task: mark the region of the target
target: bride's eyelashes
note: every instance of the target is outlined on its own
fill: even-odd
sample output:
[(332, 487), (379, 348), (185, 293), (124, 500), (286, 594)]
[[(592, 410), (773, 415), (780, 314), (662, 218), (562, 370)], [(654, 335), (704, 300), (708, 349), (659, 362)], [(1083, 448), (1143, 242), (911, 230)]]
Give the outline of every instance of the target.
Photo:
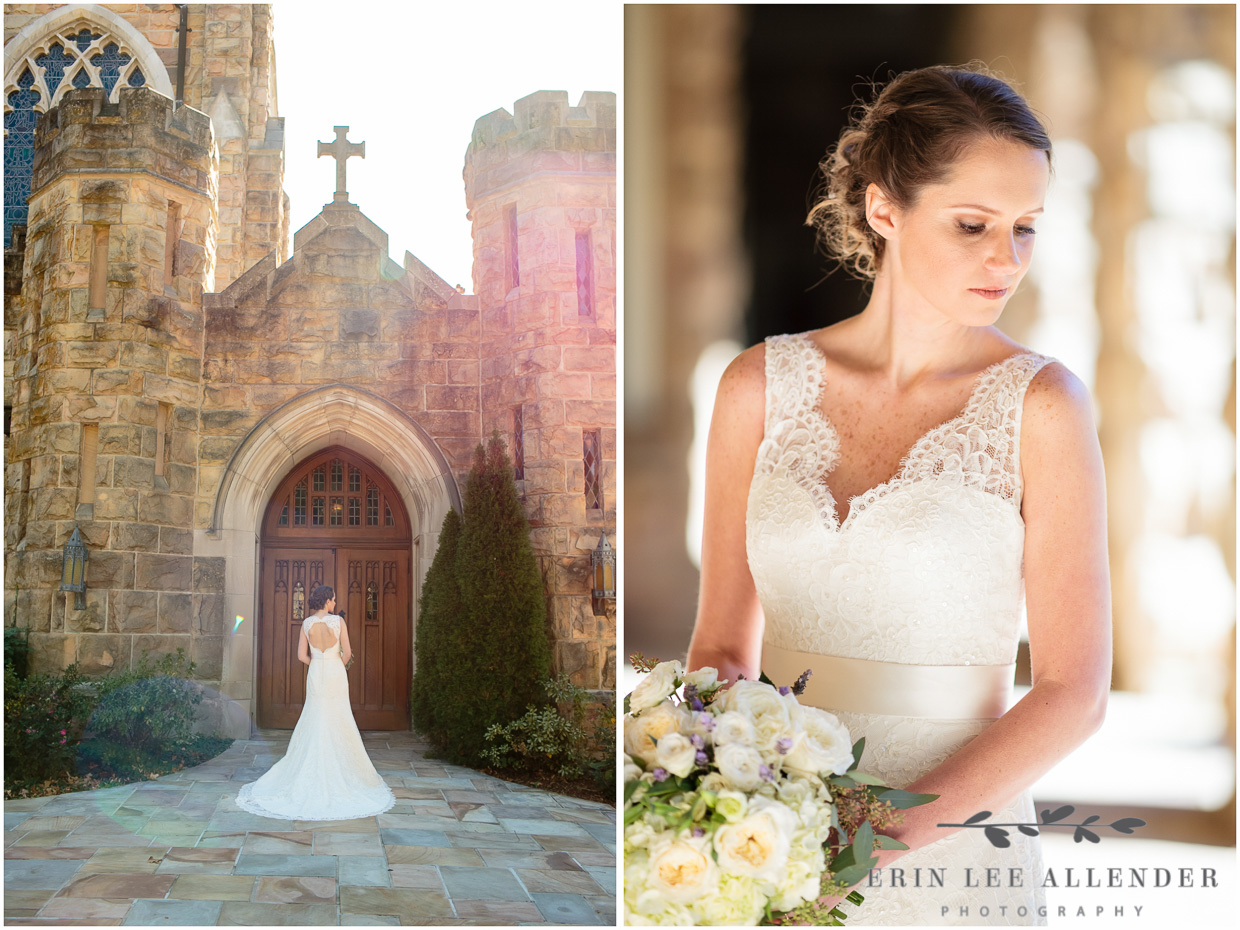
[[(958, 228), (964, 233), (968, 235), (978, 235), (985, 232), (987, 228), (985, 224), (980, 224), (970, 223), (963, 221), (957, 221)], [(1033, 237), (1036, 233), (1036, 229), (1028, 225), (1016, 225), (1014, 230), (1018, 236), (1025, 237)]]

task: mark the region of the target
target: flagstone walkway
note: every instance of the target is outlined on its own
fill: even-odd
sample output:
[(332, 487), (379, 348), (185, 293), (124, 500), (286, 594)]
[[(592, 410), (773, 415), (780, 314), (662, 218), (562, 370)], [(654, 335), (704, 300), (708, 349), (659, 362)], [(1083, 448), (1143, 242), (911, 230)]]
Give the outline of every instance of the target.
[(376, 817), (338, 822), (294, 822), (260, 817), (239, 809), (233, 800), (240, 786), (255, 779), (284, 754), (291, 730), (263, 730), (205, 764), (147, 782), (51, 797), (5, 801), (4, 923), (8, 924), (169, 925), (616, 925), (615, 808), (529, 788), (424, 758), (425, 743), (412, 733), (363, 733), (366, 750), (398, 798), (392, 810)]

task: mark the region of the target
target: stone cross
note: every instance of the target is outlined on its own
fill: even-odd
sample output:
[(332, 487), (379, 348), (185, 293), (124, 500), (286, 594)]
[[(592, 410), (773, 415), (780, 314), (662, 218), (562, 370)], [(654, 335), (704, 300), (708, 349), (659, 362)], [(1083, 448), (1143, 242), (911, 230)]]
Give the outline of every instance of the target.
[(336, 159), (336, 190), (334, 196), (334, 203), (348, 203), (348, 194), (346, 188), (346, 163), (348, 157), (356, 156), (365, 157), (365, 142), (357, 143), (348, 142), (346, 138), (349, 126), (334, 126), (336, 137), (332, 143), (317, 142), (318, 157), (328, 155)]

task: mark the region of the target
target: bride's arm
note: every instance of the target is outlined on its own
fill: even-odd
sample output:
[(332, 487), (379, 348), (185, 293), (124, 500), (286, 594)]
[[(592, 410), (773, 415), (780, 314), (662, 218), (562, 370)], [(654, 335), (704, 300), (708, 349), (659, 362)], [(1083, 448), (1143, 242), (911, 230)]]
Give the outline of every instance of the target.
[[(937, 794), (940, 800), (906, 812), (905, 823), (889, 832), (915, 849), (954, 833), (935, 824), (961, 822), (982, 810), (1000, 811), (1099, 728), (1104, 716), (1111, 674), (1111, 616), (1103, 466), (1087, 391), (1076, 377), (1056, 363), (1043, 368), (1030, 385), (1024, 402), (1020, 452), (1023, 487), (1022, 515), (1026, 526), (1024, 565), (1033, 682), (1030, 692), (1000, 719), (954, 755), (908, 787), (913, 791)], [(898, 853), (882, 853), (880, 866), (900, 857)]]
[(342, 663), (347, 666), (352, 656), (351, 648), (348, 635), (347, 624), (342, 616), (340, 619), (340, 632), (341, 654)]
[(698, 610), (687, 661), (689, 668), (716, 667), (722, 680), (737, 681), (738, 673), (755, 680), (760, 671), (763, 616), (746, 558), (745, 523), (746, 505), (756, 457), (764, 429), (765, 377), (765, 346), (760, 344), (745, 351), (731, 363), (720, 380), (708, 438), (705, 503)]
[(298, 660), (307, 666), (311, 663), (307, 636), (304, 625), (300, 629), (298, 644)]

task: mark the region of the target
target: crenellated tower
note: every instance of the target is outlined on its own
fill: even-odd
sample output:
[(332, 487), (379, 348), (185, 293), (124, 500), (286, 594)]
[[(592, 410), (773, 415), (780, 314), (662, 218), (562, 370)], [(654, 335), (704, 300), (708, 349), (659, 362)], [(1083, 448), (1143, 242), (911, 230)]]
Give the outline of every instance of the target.
[(484, 436), (498, 428), (512, 451), (546, 585), (556, 670), (570, 672), (579, 685), (591, 688), (615, 687), (615, 601), (592, 602), (588, 554), (605, 530), (613, 540), (616, 526), (616, 94), (587, 91), (573, 107), (566, 92), (541, 91), (515, 101), (512, 114), (501, 108), (477, 120), (465, 160), (464, 176), (474, 244), (474, 282), (481, 311), (481, 384)]

